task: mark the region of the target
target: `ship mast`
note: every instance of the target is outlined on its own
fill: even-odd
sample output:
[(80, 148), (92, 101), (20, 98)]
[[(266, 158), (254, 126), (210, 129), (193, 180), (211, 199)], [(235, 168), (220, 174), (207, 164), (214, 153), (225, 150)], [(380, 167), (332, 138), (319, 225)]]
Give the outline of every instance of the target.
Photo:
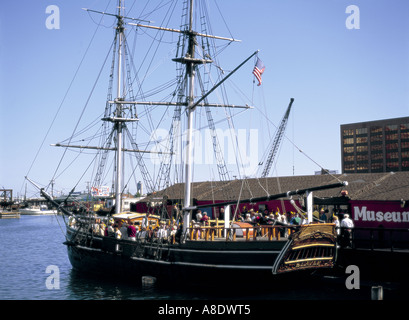
[[(191, 164), (192, 160), (192, 152), (193, 120), (194, 110), (193, 106), (194, 102), (194, 91), (195, 69), (195, 64), (194, 59), (196, 38), (193, 32), (193, 0), (190, 0), (190, 9), (189, 28), (188, 37), (189, 35), (188, 53), (187, 57), (191, 61), (187, 61), (187, 71), (189, 82), (189, 94), (187, 104), (188, 102), (188, 116), (186, 150), (185, 177), (184, 204), (185, 208), (189, 208), (191, 205), (190, 199), (191, 199), (192, 166)], [(185, 214), (185, 228), (189, 225), (190, 221), (190, 214)]]
[[(116, 121), (115, 124), (117, 134), (116, 149), (116, 168), (115, 191), (115, 213), (120, 213), (122, 208), (122, 200), (121, 202), (122, 195), (122, 178), (123, 166), (122, 168), (123, 160), (123, 153), (122, 148), (123, 140), (122, 136), (123, 136), (123, 121)], [(122, 86), (121, 82), (122, 54), (122, 49), (123, 33), (124, 29), (123, 24), (123, 18), (121, 14), (122, 4), (122, 0), (119, 0), (118, 14), (117, 19), (117, 26), (116, 30), (118, 37), (118, 54), (117, 77), (117, 101), (119, 102), (124, 99), (122, 99), (121, 87)], [(120, 103), (116, 103), (116, 108), (115, 115), (117, 119), (122, 119), (122, 104)]]
[[(217, 105), (208, 103), (204, 101), (209, 95), (252, 57), (258, 52), (255, 52), (225, 77), (210, 90), (195, 102), (194, 94), (195, 90), (195, 78), (197, 65), (212, 63), (212, 59), (199, 58), (194, 57), (197, 44), (197, 37), (204, 37), (222, 40), (235, 41), (241, 41), (236, 39), (216, 36), (200, 33), (193, 30), (193, 20), (194, 0), (189, 0), (189, 24), (187, 30), (180, 30), (141, 24), (139, 23), (130, 23), (128, 24), (140, 27), (166, 31), (170, 32), (181, 33), (187, 36), (188, 45), (187, 51), (184, 56), (171, 59), (178, 63), (185, 64), (186, 68), (186, 77), (188, 92), (186, 99), (187, 117), (187, 134), (185, 148), (186, 152), (185, 157), (184, 171), (185, 175), (184, 202), (184, 230), (190, 225), (192, 205), (191, 200), (192, 169), (193, 153), (193, 136), (194, 112), (197, 106), (209, 106), (216, 107)], [(223, 105), (223, 107), (252, 108), (249, 106), (237, 106)], [(167, 103), (161, 103), (151, 102), (150, 105), (154, 104), (161, 105), (172, 105)], [(139, 104), (144, 104), (144, 102), (136, 102)]]

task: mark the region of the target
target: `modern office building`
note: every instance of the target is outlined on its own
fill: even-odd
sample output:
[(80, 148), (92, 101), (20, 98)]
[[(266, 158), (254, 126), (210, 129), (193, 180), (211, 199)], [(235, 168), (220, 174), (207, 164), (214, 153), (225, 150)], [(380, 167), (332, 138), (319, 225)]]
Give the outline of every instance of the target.
[(356, 123), (341, 125), (341, 141), (342, 173), (369, 173), (399, 171), (409, 171), (409, 117), (398, 118)]

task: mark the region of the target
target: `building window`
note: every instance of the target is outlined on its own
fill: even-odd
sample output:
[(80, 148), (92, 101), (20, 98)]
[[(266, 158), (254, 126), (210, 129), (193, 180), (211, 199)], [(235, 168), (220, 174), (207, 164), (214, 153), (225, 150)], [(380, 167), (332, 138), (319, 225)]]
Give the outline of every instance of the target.
[(390, 142), (385, 145), (385, 149), (388, 151), (392, 150), (396, 150), (396, 152), (399, 148), (398, 142)]
[(371, 127), (370, 131), (371, 135), (374, 134), (382, 134), (382, 127), (380, 126), (373, 126), (375, 127)]
[(356, 135), (366, 134), (365, 135), (368, 133), (368, 129), (366, 128), (357, 128), (355, 132), (356, 132)]
[(383, 153), (373, 153), (375, 154), (371, 154), (371, 159), (374, 160), (383, 160)]
[(366, 145), (362, 146), (357, 146), (356, 148), (357, 152), (367, 152), (368, 150), (368, 146)]
[(347, 173), (353, 173), (355, 169), (354, 164), (355, 163), (347, 163), (345, 164), (344, 165), (346, 174)]
[(343, 137), (349, 136), (353, 136), (353, 130), (351, 129), (345, 129), (347, 130), (343, 130)]
[(399, 168), (399, 162), (397, 161), (389, 161), (386, 163), (386, 167), (387, 171), (390, 170), (398, 170)]
[(409, 159), (409, 151), (405, 151), (401, 153), (402, 159), (407, 159), (405, 158)]
[(382, 151), (382, 144), (374, 144), (376, 145), (371, 144), (371, 153), (383, 152)]
[(385, 135), (385, 139), (388, 141), (392, 141), (393, 140), (397, 141), (398, 139), (398, 134), (396, 133), (389, 133)]
[(366, 162), (358, 162), (357, 165), (357, 172), (368, 172), (368, 163)]
[(390, 152), (386, 153), (386, 159), (399, 159), (399, 153), (397, 152)]
[(353, 145), (354, 143), (354, 139), (352, 138), (344, 138), (343, 143), (345, 145)]
[(371, 171), (374, 172), (382, 172), (383, 170), (383, 165), (382, 161), (380, 162), (372, 162), (371, 165)]
[(368, 143), (368, 139), (365, 135), (365, 137), (358, 137), (356, 138), (356, 142), (357, 144), (364, 143)]
[(358, 154), (356, 158), (358, 162), (359, 161), (368, 161), (368, 155), (366, 154)]
[(401, 124), (400, 127), (401, 136), (401, 140), (409, 140), (409, 124)]
[[(352, 147), (344, 147), (343, 150), (344, 150), (344, 154), (349, 154), (354, 152), (354, 148)], [(409, 146), (409, 143), (408, 144)]]
[(376, 142), (382, 143), (383, 139), (383, 136), (381, 135), (373, 135), (373, 136), (371, 135), (370, 139), (371, 143)]
[(403, 151), (407, 149), (409, 149), (409, 142), (401, 142), (401, 147), (402, 151)]

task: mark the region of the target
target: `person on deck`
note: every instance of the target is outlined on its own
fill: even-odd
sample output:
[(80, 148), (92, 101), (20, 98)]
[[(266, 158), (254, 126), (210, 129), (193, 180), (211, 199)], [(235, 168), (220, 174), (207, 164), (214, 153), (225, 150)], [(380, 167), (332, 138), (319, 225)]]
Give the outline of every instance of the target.
[(354, 222), (349, 218), (349, 214), (345, 214), (343, 219), (340, 224), (341, 228), (341, 245), (344, 247), (351, 247), (351, 240), (352, 232), (352, 228), (354, 228)]
[(340, 231), (339, 226), (340, 228), (340, 223), (338, 217), (339, 216), (333, 215), (333, 223), (335, 224), (337, 235), (340, 235)]
[(175, 221), (176, 220), (179, 218), (179, 209), (177, 205), (178, 204), (175, 204), (172, 210), (172, 217)]
[(99, 235), (101, 236), (105, 236), (105, 229), (106, 227), (104, 223), (101, 223), (100, 226), (99, 231)]
[(198, 210), (196, 214), (195, 220), (197, 221), (201, 221), (201, 220), (203, 216), (201, 212), (201, 210)]
[(321, 209), (320, 212), (320, 220), (325, 223), (326, 223), (328, 218), (326, 212), (327, 214), (328, 210)]
[(296, 215), (291, 219), (290, 224), (299, 225), (301, 224), (301, 219), (298, 213), (296, 213)]
[(145, 227), (142, 227), (141, 231), (138, 234), (138, 239), (140, 239), (145, 240), (145, 239), (147, 235), (147, 231)]
[(136, 241), (136, 228), (132, 223), (128, 226), (127, 230), (128, 240), (135, 241)]
[(122, 238), (122, 234), (119, 228), (117, 226), (114, 228), (115, 232), (115, 237), (116, 239), (120, 239)]
[(126, 240), (128, 237), (127, 233), (127, 229), (128, 225), (126, 221), (124, 221), (121, 226), (120, 230), (122, 237), (122, 239)]
[(209, 217), (207, 216), (207, 212), (204, 212), (202, 218), (201, 217), (200, 221), (203, 225), (207, 225), (208, 223)]
[(167, 230), (165, 221), (161, 221), (160, 223), (160, 227), (158, 231), (158, 238), (163, 239), (167, 239), (168, 235), (168, 230)]

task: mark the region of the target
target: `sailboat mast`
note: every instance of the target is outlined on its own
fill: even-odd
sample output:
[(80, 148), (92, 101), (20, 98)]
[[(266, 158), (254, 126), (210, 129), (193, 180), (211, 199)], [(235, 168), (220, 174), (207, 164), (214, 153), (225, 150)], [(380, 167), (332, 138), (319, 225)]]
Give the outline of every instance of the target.
[[(189, 32), (188, 33), (189, 37), (188, 54), (188, 58), (191, 59), (186, 65), (189, 82), (188, 109), (188, 122), (187, 133), (186, 148), (185, 177), (185, 181), (184, 204), (185, 208), (189, 208), (191, 205), (191, 194), (192, 172), (192, 166), (193, 138), (192, 140), (193, 135), (194, 97), (195, 64), (193, 59), (195, 54), (195, 41), (196, 43), (195, 35), (193, 31), (193, 0), (190, 0)], [(187, 228), (190, 221), (190, 213), (186, 213), (185, 218), (184, 224), (184, 228)]]
[[(122, 138), (123, 140), (122, 133), (123, 123), (120, 121), (115, 122), (117, 135), (116, 166), (115, 194), (115, 213), (120, 213), (122, 210), (122, 203), (121, 199), (122, 191), (122, 172), (123, 170), (122, 165), (123, 161), (122, 152)], [(117, 77), (117, 101), (120, 103), (116, 103), (116, 117), (121, 120), (122, 116), (122, 105), (120, 102), (122, 99), (121, 88), (121, 84), (122, 52), (123, 30), (124, 32), (123, 22), (123, 18), (121, 14), (122, 5), (122, 1), (120, 0), (119, 1), (117, 29), (116, 31), (118, 36), (118, 54)]]

